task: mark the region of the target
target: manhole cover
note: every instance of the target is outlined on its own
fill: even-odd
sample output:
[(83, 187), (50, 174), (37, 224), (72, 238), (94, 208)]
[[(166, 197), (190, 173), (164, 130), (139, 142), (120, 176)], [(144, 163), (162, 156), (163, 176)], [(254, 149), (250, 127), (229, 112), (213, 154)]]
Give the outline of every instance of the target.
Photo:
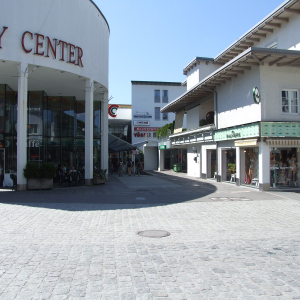
[(162, 230), (145, 230), (147, 231), (142, 231), (138, 232), (138, 235), (145, 237), (156, 238), (166, 237), (170, 235), (170, 233), (166, 231)]

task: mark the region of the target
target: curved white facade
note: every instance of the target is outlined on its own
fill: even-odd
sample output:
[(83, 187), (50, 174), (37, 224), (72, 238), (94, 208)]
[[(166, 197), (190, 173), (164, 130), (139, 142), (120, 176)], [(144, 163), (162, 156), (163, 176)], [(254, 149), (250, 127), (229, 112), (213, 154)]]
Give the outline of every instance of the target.
[(73, 97), (77, 100), (85, 101), (85, 176), (89, 181), (92, 177), (93, 115), (93, 101), (101, 101), (101, 152), (102, 168), (107, 168), (107, 113), (109, 54), (109, 38), (110, 32), (108, 23), (98, 7), (90, 0), (24, 0), (20, 1), (2, 0), (0, 15), (0, 84), (7, 85), (18, 94), (17, 151), (18, 169), (17, 167), (18, 186), (21, 190), (27, 184), (22, 172), (27, 160), (26, 156), (27, 132), (27, 117), (28, 91), (43, 91), (47, 96), (56, 97)]

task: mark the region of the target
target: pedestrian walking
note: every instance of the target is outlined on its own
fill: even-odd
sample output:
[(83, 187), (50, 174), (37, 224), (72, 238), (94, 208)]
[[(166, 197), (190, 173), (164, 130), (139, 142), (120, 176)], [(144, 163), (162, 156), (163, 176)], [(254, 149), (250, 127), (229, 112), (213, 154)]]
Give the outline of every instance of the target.
[(127, 164), (128, 177), (129, 176), (131, 176), (131, 173), (132, 163), (130, 159), (128, 159)]
[(140, 161), (141, 160), (138, 160), (136, 165), (137, 169), (137, 170), (138, 175), (139, 177), (142, 169), (142, 165)]

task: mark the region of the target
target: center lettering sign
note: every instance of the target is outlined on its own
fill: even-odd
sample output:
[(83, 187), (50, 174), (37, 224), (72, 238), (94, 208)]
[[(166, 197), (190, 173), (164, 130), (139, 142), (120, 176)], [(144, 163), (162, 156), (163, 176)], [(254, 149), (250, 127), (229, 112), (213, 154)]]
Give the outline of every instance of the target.
[[(83, 55), (83, 50), (79, 47), (65, 41), (61, 40), (55, 38), (51, 39), (47, 36), (37, 33), (33, 33), (29, 31), (25, 31), (22, 35), (21, 42), (21, 46), (23, 50), (26, 54), (33, 53), (34, 55), (43, 56), (48, 58), (50, 52), (54, 60), (59, 54), (59, 60), (78, 66), (83, 67), (82, 59)], [(4, 26), (2, 31), (0, 35), (0, 49), (2, 49), (1, 40), (8, 27)]]

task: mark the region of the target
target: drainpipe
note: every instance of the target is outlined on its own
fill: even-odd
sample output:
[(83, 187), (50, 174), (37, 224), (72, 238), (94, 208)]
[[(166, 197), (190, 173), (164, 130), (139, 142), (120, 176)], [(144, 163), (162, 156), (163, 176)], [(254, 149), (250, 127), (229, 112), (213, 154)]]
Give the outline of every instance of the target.
[[(203, 86), (202, 87), (202, 88), (209, 91), (214, 93), (214, 118), (215, 128), (217, 131), (218, 127), (218, 114), (217, 97), (217, 92), (214, 90), (209, 89)], [(221, 174), (219, 174), (219, 166), (218, 149), (218, 144), (219, 143), (215, 142), (216, 143), (216, 147), (217, 165), (217, 182), (220, 182), (221, 180)]]

